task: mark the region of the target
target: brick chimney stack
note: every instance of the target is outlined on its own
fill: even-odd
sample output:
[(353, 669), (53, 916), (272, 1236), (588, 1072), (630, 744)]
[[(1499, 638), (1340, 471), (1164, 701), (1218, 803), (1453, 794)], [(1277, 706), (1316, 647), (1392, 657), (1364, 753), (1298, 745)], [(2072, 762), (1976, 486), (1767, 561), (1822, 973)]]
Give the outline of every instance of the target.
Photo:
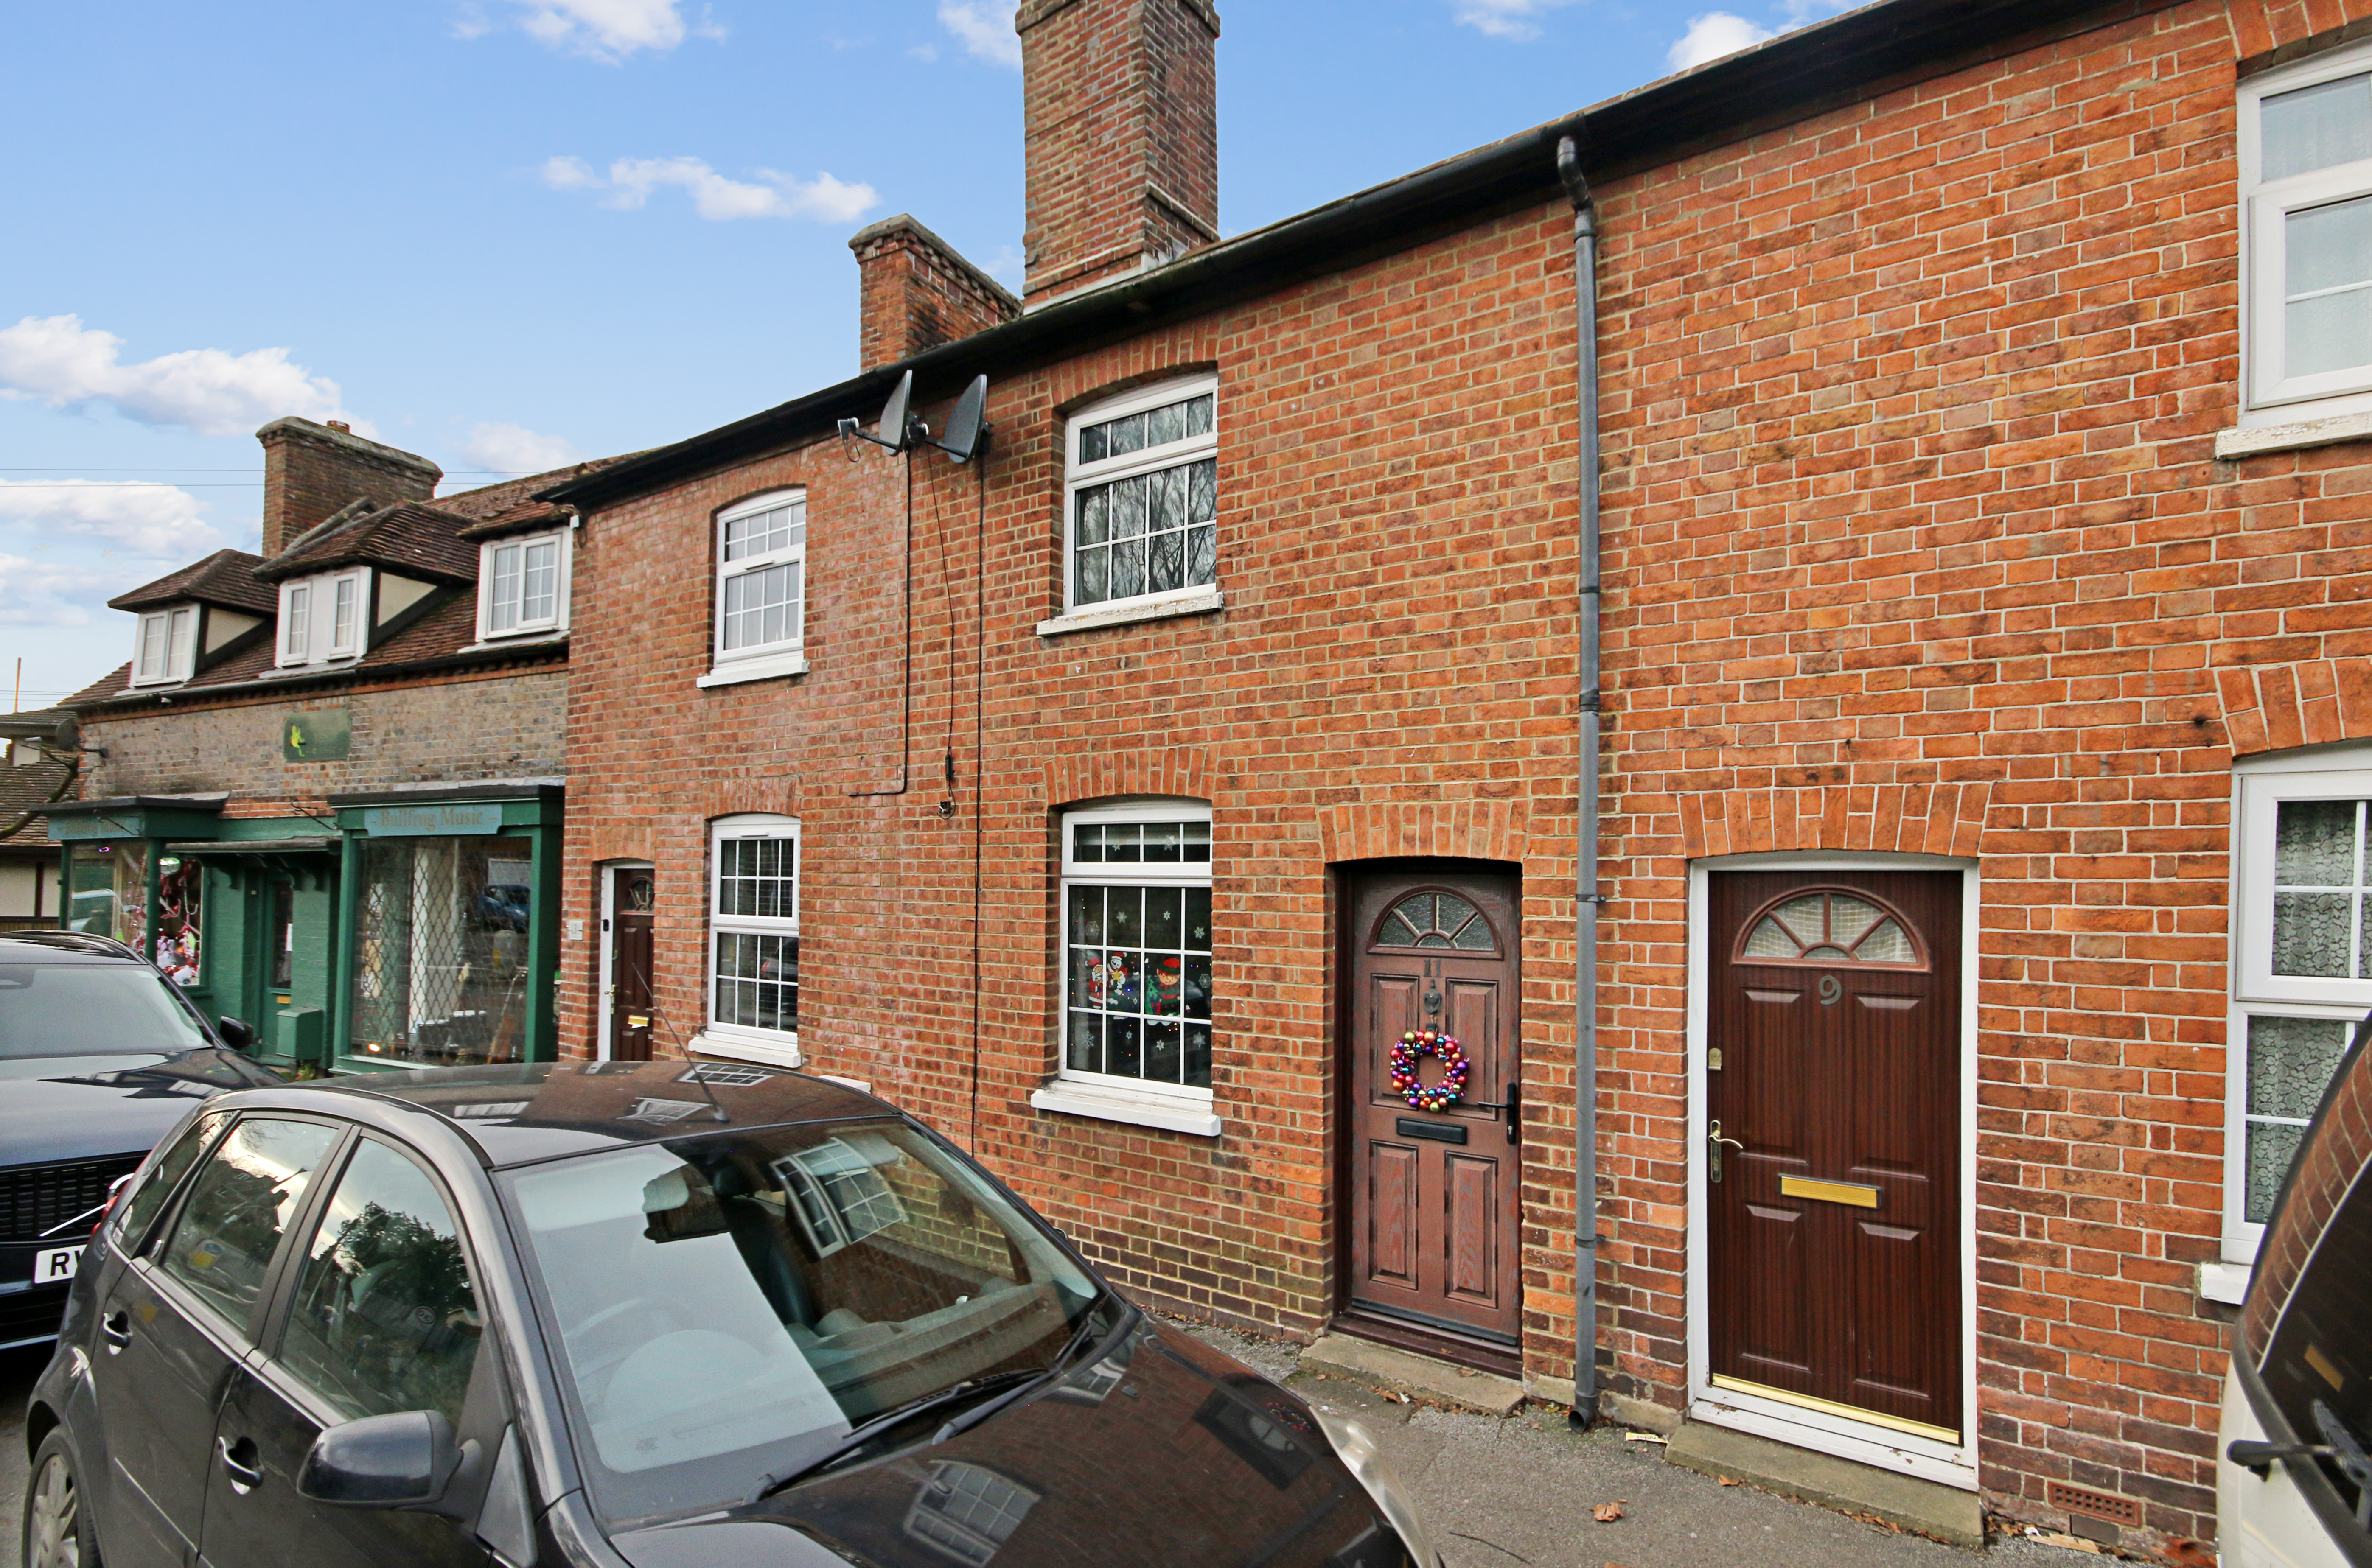
[(1020, 313), (1020, 300), (911, 215), (900, 215), (866, 226), (849, 240), (860, 270), (860, 370), (869, 370), (1001, 323)]
[(1022, 0), (1015, 22), (1023, 43), (1027, 197), (1025, 301), (1031, 308), (1064, 294), (1169, 261), (1218, 239), (1215, 50), (1220, 22), (1211, 0)]
[(353, 435), (349, 430), (292, 416), (273, 421), (256, 432), (264, 451), (266, 475), (261, 552), (268, 561), (310, 528), (359, 498), (382, 505), (430, 499), (444, 474), (436, 465), (419, 456)]

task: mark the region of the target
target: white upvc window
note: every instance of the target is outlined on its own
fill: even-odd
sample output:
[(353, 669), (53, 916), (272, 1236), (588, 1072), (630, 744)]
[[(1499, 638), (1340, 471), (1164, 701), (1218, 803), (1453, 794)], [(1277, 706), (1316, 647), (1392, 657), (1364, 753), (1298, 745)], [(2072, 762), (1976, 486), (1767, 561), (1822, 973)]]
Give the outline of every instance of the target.
[(192, 673), (199, 611), (197, 606), (180, 606), (141, 614), (138, 618), (132, 685), (142, 686), (174, 683), (187, 680)]
[(1216, 594), (1216, 378), (1203, 376), (1138, 389), (1082, 410), (1067, 422), (1065, 471), (1065, 615), (1074, 617), (1117, 609), (1199, 608)]
[(569, 534), (564, 530), (546, 534), (519, 536), (485, 541), (481, 550), (478, 634), (481, 640), (557, 631), (566, 626), (568, 603)]
[(745, 813), (713, 821), (709, 877), (709, 958), (707, 1021), (696, 1047), (715, 1052), (796, 1067), (798, 1063), (798, 914), (799, 826), (795, 818)]
[(703, 686), (799, 673), (806, 668), (803, 651), (807, 505), (804, 489), (791, 488), (747, 499), (718, 513), (715, 527), (716, 575), (713, 669), (699, 681)]
[(2237, 1263), (2251, 1260), (2287, 1168), (2355, 1028), (2372, 1006), (2372, 747), (2251, 759), (2235, 768), (2232, 946), (2233, 1000), (2227, 1035), (2224, 1255)]
[(368, 610), (368, 568), (355, 569), (284, 582), (280, 587), (278, 664), (285, 668), (359, 657), (365, 647), (366, 622)]
[(2239, 90), (2239, 151), (2243, 235), (2245, 424), (2283, 424), (2372, 409), (2372, 44), (2361, 44), (2250, 79)]
[(1063, 997), (1062, 1053), (1056, 1082), (1032, 1098), (1041, 1108), (1210, 1134), (1219, 1130), (1212, 1109), (1213, 981), (1211, 814), (1207, 802), (1151, 799), (1069, 811), (1062, 817), (1062, 936), (1056, 979)]

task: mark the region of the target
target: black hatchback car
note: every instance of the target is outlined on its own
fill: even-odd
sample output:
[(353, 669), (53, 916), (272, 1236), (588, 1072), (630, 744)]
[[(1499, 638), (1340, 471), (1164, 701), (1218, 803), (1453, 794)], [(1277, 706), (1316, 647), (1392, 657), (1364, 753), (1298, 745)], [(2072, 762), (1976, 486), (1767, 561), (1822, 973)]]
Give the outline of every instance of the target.
[(243, 1026), (230, 1019), (217, 1031), (169, 981), (130, 948), (109, 938), (59, 931), (20, 931), (0, 935), (0, 1349), (43, 1342), (54, 1337), (82, 1247), (113, 1182), (131, 1172), (198, 1099), (227, 1089), (276, 1083), (279, 1079), (230, 1047), (250, 1042)]
[(29, 1401), (26, 1568), (273, 1564), (814, 1568), (1266, 1563), (1285, 1568), (1436, 1568), (1438, 1560), (1363, 1431), (1127, 1306), (1022, 1202), (925, 1126), (864, 1093), (799, 1074), (680, 1061), (466, 1069), (238, 1092), (207, 1106), (144, 1167), (95, 1237), (56, 1353)]

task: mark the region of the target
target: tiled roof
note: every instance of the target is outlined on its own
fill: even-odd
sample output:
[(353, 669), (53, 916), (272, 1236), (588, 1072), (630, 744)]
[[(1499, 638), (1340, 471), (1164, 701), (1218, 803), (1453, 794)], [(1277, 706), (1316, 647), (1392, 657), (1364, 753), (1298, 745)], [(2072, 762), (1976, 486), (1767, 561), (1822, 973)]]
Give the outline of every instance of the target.
[(108, 601), (110, 608), (131, 611), (160, 607), (169, 603), (195, 601), (267, 615), (276, 614), (277, 590), (256, 578), (254, 571), (263, 563), (262, 556), (227, 548), (163, 577)]
[(539, 529), (564, 527), (574, 515), (568, 508), (529, 498), (462, 528), (459, 537), (474, 541)]
[(479, 552), (458, 537), (468, 518), (425, 503), (407, 502), (370, 511), (342, 513), (305, 535), (258, 569), (258, 575), (272, 582), (309, 572), (353, 564), (366, 564), (410, 575), (454, 583), (475, 582)]
[[(5, 829), (20, 812), (47, 803), (69, 772), (65, 763), (46, 761), (28, 765), (17, 765), (12, 759), (0, 759), (0, 829)], [(31, 845), (49, 849), (44, 818), (37, 814), (15, 833), (0, 839), (0, 843), (14, 847)], [(8, 715), (13, 718), (64, 717), (64, 709), (57, 708)]]

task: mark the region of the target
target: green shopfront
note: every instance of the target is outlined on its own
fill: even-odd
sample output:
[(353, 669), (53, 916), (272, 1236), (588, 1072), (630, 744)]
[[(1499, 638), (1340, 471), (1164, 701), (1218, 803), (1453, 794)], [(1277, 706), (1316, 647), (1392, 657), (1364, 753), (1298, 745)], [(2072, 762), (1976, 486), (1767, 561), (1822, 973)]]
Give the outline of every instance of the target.
[(141, 796), (69, 803), (52, 809), (49, 833), (61, 845), (68, 896), (63, 924), (123, 939), (174, 978), (209, 1016), (238, 1017), (256, 1028), (255, 1055), (281, 1070), (308, 1074), (548, 1060), (553, 1056), (562, 787), (530, 780), (331, 796), (326, 815), (263, 818), (227, 816), (226, 796)]

